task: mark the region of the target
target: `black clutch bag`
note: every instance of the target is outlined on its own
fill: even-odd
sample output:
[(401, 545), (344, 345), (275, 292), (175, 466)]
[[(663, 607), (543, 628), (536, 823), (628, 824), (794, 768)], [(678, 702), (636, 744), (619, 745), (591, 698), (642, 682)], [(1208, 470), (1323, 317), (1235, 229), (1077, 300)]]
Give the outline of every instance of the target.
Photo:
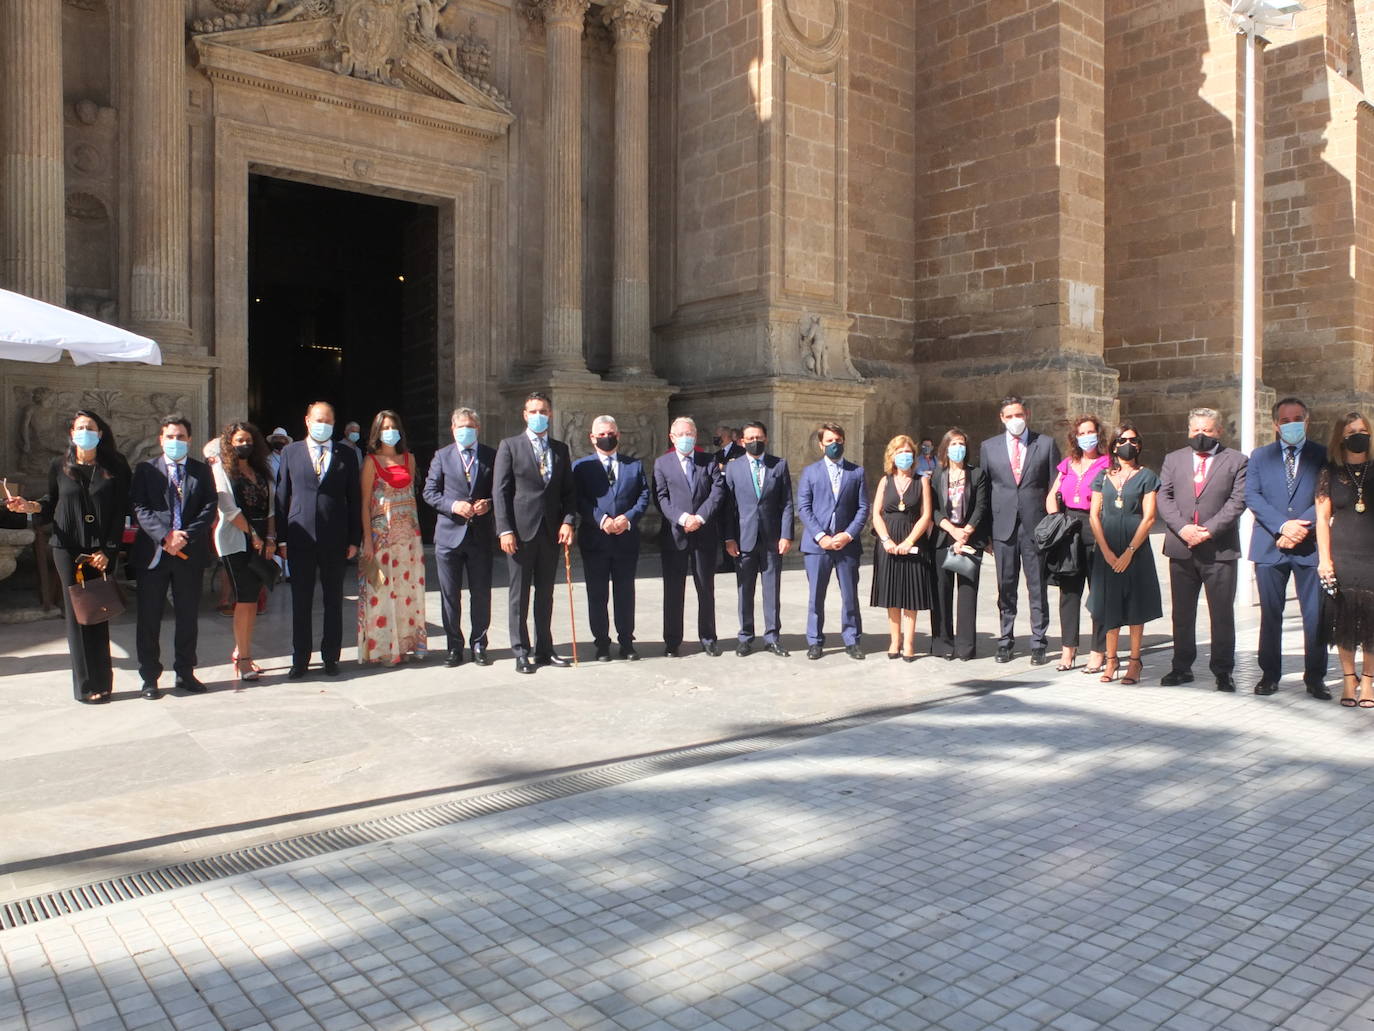
[(266, 587), (270, 591), (276, 586), (280, 579), (281, 571), (279, 566), (273, 561), (250, 547), (249, 551), (248, 566), (253, 573)]

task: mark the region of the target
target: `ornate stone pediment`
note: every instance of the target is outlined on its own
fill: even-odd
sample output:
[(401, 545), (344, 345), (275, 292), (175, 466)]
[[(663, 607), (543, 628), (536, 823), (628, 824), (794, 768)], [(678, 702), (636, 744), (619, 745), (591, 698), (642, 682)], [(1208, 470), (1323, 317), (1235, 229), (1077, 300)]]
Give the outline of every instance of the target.
[[(509, 116), (509, 103), (488, 80), (489, 48), (472, 27), (467, 34), (451, 36), (442, 31), (440, 15), (451, 0), (212, 0), (213, 12), (192, 20), (191, 29), (202, 66), (212, 77), (236, 62), (229, 52), (273, 60), (276, 72), (298, 88), (297, 71), (283, 66), (314, 70)], [(242, 59), (238, 60), (240, 76), (271, 77), (273, 68)]]

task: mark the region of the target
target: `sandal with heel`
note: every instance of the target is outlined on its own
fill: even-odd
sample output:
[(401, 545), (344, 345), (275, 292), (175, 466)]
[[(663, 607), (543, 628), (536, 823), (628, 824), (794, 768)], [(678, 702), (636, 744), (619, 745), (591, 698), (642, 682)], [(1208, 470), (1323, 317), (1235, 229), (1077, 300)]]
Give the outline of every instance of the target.
[[(1344, 707), (1356, 707), (1358, 703), (1355, 694), (1347, 696), (1343, 693), (1340, 699), (1340, 705)], [(1350, 679), (1355, 681), (1357, 691), (1359, 683), (1359, 676), (1352, 672), (1348, 673), (1343, 673), (1343, 677)]]
[(1360, 676), (1361, 681), (1360, 686), (1360, 693), (1364, 696), (1364, 681), (1370, 681), (1370, 695), (1358, 698), (1357, 707), (1367, 709), (1374, 708), (1374, 674), (1366, 670), (1362, 670)]
[(1115, 680), (1119, 666), (1119, 661), (1115, 655), (1106, 659), (1104, 665), (1102, 674), (1099, 679), (1099, 683), (1110, 683)]
[[(1124, 685), (1129, 686), (1138, 684), (1143, 670), (1143, 663), (1141, 657), (1137, 655), (1128, 656), (1127, 673), (1120, 682)], [(1133, 663), (1136, 668), (1134, 675), (1132, 675), (1130, 669)]]

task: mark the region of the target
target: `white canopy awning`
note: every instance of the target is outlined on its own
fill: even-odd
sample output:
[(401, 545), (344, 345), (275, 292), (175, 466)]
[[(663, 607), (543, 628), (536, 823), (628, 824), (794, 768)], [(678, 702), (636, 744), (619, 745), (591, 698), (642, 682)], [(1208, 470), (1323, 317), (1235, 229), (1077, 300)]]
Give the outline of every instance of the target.
[(162, 365), (160, 350), (155, 341), (72, 311), (10, 291), (0, 290), (0, 359), (45, 363), (59, 362), (65, 350), (78, 366), (97, 362), (139, 362), (156, 365)]

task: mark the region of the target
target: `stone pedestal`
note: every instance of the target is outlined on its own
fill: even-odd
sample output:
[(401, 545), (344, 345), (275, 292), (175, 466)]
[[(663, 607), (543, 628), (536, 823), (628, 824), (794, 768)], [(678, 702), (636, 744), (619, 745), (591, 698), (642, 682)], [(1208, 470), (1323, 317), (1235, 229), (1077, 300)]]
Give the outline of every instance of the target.
[(14, 573), (17, 563), (17, 557), (22, 550), (32, 544), (34, 540), (34, 532), (29, 529), (0, 529), (0, 580), (6, 579)]

